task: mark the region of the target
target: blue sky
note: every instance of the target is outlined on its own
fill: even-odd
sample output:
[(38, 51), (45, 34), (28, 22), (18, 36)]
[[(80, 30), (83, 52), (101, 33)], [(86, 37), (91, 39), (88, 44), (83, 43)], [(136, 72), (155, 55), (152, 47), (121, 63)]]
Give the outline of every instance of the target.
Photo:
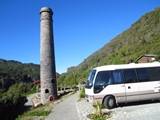
[(68, 67), (77, 65), (80, 63), (91, 54), (103, 46), (113, 38), (128, 28), (137, 20), (143, 15), (147, 12), (151, 11), (160, 6), (160, 0), (0, 0), (0, 58), (11, 60), (17, 60), (26, 63), (40, 63), (39, 56), (40, 58), (39, 51), (40, 42), (39, 33), (39, 12), (40, 8), (44, 6), (48, 6), (52, 8), (54, 12), (54, 35), (55, 43), (56, 65), (57, 72), (61, 73), (66, 71)]

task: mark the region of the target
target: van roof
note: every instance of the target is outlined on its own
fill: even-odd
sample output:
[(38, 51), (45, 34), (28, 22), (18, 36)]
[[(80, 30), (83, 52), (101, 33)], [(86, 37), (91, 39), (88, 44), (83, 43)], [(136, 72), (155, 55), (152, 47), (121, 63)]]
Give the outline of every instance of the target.
[(153, 67), (160, 67), (160, 63), (158, 62), (155, 62), (151, 63), (141, 63), (137, 64), (135, 63), (124, 64), (114, 65), (110, 65), (102, 66), (94, 68), (94, 70), (101, 71), (110, 70), (123, 69), (138, 68)]

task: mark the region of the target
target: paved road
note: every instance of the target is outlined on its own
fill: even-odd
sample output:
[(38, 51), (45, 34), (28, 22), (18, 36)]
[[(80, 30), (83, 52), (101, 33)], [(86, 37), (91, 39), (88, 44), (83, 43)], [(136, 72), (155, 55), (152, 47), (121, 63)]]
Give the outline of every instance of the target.
[(52, 112), (51, 113), (46, 119), (47, 120), (79, 120), (78, 113), (76, 107), (77, 98), (77, 94), (72, 94), (74, 95), (69, 96), (66, 98), (61, 102), (57, 104), (55, 104), (55, 107), (54, 107)]
[(112, 118), (111, 116), (110, 120), (160, 120), (160, 102), (149, 102), (151, 103), (147, 103), (143, 104), (145, 103), (140, 104), (130, 105), (119, 107), (111, 110), (112, 112)]

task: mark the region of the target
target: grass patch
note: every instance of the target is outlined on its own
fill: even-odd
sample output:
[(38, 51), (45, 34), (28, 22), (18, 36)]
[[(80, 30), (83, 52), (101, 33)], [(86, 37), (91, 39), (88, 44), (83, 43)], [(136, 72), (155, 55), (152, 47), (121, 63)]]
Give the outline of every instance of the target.
[(42, 111), (41, 109), (37, 108), (38, 109), (33, 109), (25, 113), (25, 116), (46, 116), (51, 112), (46, 110)]
[(37, 118), (38, 119), (39, 117), (40, 120), (44, 120), (46, 116), (48, 116), (51, 111), (53, 108), (53, 103), (49, 103), (49, 104), (44, 105), (34, 108), (33, 107), (31, 108), (27, 111), (21, 115), (19, 116), (18, 117), (16, 120), (32, 120)]

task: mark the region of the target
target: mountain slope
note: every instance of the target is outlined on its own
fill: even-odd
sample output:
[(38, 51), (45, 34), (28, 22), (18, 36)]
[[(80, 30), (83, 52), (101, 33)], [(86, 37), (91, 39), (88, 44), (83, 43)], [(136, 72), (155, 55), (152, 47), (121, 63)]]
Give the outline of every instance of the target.
[(148, 13), (143, 16), (136, 22), (127, 30), (117, 36), (113, 39), (107, 44), (102, 47), (102, 48), (91, 55), (87, 58), (80, 64), (77, 66), (70, 69), (60, 77), (59, 82), (59, 84), (67, 84), (69, 85), (76, 84), (80, 81), (84, 81), (85, 80), (90, 69), (94, 67), (103, 65), (112, 64), (116, 64), (127, 63), (131, 61), (135, 61), (137, 57), (138, 57), (144, 54), (155, 54), (160, 55), (160, 8), (158, 8)]

